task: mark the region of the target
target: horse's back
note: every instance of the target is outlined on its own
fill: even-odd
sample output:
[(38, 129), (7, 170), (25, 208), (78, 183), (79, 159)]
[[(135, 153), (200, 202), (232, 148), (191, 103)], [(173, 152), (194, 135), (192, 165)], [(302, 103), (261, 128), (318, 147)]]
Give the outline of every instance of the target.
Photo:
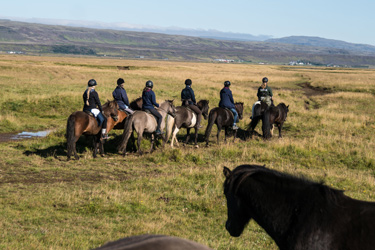
[(140, 130), (144, 130), (144, 132), (153, 132), (156, 128), (157, 124), (156, 119), (153, 115), (148, 113), (144, 111), (136, 111), (133, 115), (133, 127), (137, 132)]
[(176, 237), (161, 235), (140, 235), (138, 236), (134, 236), (125, 238), (112, 242), (110, 242), (96, 249), (99, 250), (190, 250), (194, 249), (201, 250), (211, 250), (207, 246), (188, 240)]
[[(178, 127), (186, 127), (186, 128), (195, 126), (196, 121), (196, 113), (187, 107), (182, 106), (178, 106), (177, 108), (176, 106), (175, 122)], [(195, 117), (195, 121), (194, 119)]]

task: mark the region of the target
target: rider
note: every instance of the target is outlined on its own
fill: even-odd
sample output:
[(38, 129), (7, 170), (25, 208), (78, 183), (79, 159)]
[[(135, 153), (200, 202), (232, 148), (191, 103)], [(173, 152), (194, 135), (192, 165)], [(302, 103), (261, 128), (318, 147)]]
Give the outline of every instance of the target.
[(192, 83), (191, 79), (186, 79), (185, 82), (186, 87), (181, 91), (182, 106), (186, 106), (196, 113), (197, 117), (197, 121), (196, 125), (197, 129), (203, 127), (199, 124), (201, 123), (202, 112), (197, 105), (193, 89), (191, 87)]
[(229, 88), (230, 84), (231, 85), (230, 81), (225, 81), (224, 83), (224, 87), (220, 92), (220, 98), (219, 107), (226, 108), (230, 109), (234, 116), (234, 120), (232, 128), (233, 130), (237, 130), (239, 128), (236, 124), (236, 122), (238, 118), (238, 114), (235, 108), (235, 106), (231, 90)]
[(83, 111), (87, 111), (92, 113), (99, 121), (99, 127), (101, 124), (102, 130), (101, 129), (102, 135), (102, 139), (107, 139), (109, 138), (107, 134), (106, 127), (107, 129), (107, 120), (105, 116), (104, 116), (102, 112), (103, 112), (101, 104), (98, 93), (95, 91), (95, 87), (97, 84), (96, 80), (92, 79), (91, 78), (88, 82), (88, 87), (85, 91), (83, 95), (83, 99), (84, 103)]
[(117, 103), (119, 105), (119, 109), (124, 111), (129, 114), (133, 114), (134, 112), (133, 110), (129, 108), (129, 102), (126, 91), (124, 88), (124, 85), (125, 81), (121, 78), (120, 77), (117, 81), (117, 86), (115, 89), (112, 94), (114, 99)]
[[(273, 95), (272, 90), (268, 85), (267, 87), (268, 79), (269, 78), (265, 77), (262, 79), (262, 83), (261, 85), (258, 89), (257, 95), (258, 99), (258, 102), (261, 101), (265, 102), (268, 106), (271, 106), (273, 103), (273, 98), (272, 100)], [(253, 105), (252, 110), (252, 114), (254, 114), (254, 107), (257, 102)], [(253, 116), (251, 116), (251, 118), (252, 120)]]
[(155, 116), (157, 122), (157, 126), (156, 131), (155, 130), (156, 135), (161, 135), (162, 133), (160, 129), (162, 118), (161, 114), (154, 108), (154, 106), (159, 107), (159, 105), (156, 101), (155, 93), (152, 90), (153, 86), (153, 82), (149, 80), (145, 83), (145, 87), (142, 93), (142, 102), (143, 100), (142, 106), (142, 110), (146, 111), (147, 110), (153, 115)]

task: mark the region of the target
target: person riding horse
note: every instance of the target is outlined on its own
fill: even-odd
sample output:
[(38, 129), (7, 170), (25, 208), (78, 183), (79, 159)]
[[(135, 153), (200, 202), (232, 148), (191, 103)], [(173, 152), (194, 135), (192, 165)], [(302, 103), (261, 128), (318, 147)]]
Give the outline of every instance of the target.
[(156, 119), (157, 123), (157, 127), (155, 131), (156, 135), (161, 135), (162, 133), (160, 129), (162, 118), (161, 114), (154, 108), (154, 106), (159, 107), (159, 105), (156, 101), (155, 93), (152, 90), (153, 86), (153, 82), (149, 80), (145, 83), (145, 87), (142, 93), (142, 102), (143, 100), (142, 106), (142, 110), (147, 111), (149, 111)]
[(199, 124), (201, 123), (202, 112), (198, 107), (196, 101), (194, 92), (192, 88), (191, 87), (192, 83), (191, 79), (186, 79), (185, 82), (186, 87), (181, 91), (181, 95), (182, 105), (183, 106), (189, 107), (192, 111), (196, 113), (197, 117), (197, 121), (196, 125), (197, 129), (203, 127)]
[(95, 79), (90, 79), (88, 82), (88, 87), (85, 91), (83, 95), (84, 106), (83, 109), (84, 112), (91, 113), (99, 120), (99, 124), (102, 128), (102, 138), (100, 138), (104, 140), (109, 138), (106, 130), (107, 126), (107, 120), (105, 116), (101, 113), (103, 112), (101, 103), (99, 97), (98, 93), (95, 91), (95, 87), (97, 83)]
[(224, 83), (224, 87), (220, 92), (220, 98), (219, 107), (228, 109), (232, 112), (234, 117), (232, 129), (235, 130), (236, 130), (239, 128), (236, 124), (236, 123), (238, 119), (238, 114), (235, 108), (235, 104), (233, 98), (231, 90), (229, 88), (230, 84), (231, 85), (230, 81), (225, 81)]
[(253, 119), (255, 117), (254, 114), (254, 108), (256, 104), (260, 104), (260, 102), (264, 102), (269, 106), (271, 106), (273, 103), (273, 98), (272, 100), (273, 95), (272, 90), (268, 85), (267, 87), (268, 79), (269, 78), (265, 77), (262, 79), (262, 83), (261, 85), (258, 89), (257, 95), (258, 99), (258, 101), (254, 103), (253, 107), (252, 108), (252, 116), (249, 118)]
[(133, 114), (134, 112), (129, 106), (129, 100), (125, 88), (124, 90), (124, 85), (125, 81), (121, 78), (120, 77), (117, 81), (117, 86), (113, 92), (112, 95), (114, 99), (117, 103), (119, 107), (119, 110), (124, 111), (128, 114)]

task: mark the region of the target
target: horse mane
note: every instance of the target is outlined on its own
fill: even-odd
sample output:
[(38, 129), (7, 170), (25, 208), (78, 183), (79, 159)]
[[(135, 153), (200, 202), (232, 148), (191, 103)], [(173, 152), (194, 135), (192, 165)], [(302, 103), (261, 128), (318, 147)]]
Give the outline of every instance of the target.
[(264, 183), (266, 182), (267, 187), (271, 187), (277, 189), (285, 189), (294, 190), (297, 192), (307, 192), (307, 190), (311, 190), (319, 193), (325, 202), (337, 205), (337, 202), (339, 199), (344, 197), (344, 191), (332, 188), (325, 185), (323, 181), (317, 182), (310, 180), (305, 177), (301, 176), (295, 176), (266, 168), (265, 166), (253, 165), (241, 165), (232, 171), (231, 179), (224, 183), (224, 187), (227, 193), (230, 191), (235, 193), (236, 195), (240, 187), (249, 177), (260, 180)]

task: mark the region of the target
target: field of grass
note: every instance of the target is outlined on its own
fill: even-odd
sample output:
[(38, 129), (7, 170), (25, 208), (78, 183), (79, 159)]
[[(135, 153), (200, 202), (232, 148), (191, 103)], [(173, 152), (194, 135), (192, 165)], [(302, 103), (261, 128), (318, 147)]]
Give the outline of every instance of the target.
[[(90, 57), (41, 57), (0, 55), (0, 133), (43, 130), (50, 129), (55, 131), (45, 138), (0, 143), (0, 229), (2, 233), (0, 249), (90, 249), (120, 238), (146, 233), (172, 235), (196, 241), (215, 249), (278, 249), (272, 239), (255, 222), (251, 222), (239, 238), (232, 238), (225, 229), (226, 213), (226, 203), (222, 188), (224, 177), (222, 173), (224, 165), (232, 169), (241, 164), (264, 164), (270, 168), (324, 182), (329, 186), (344, 190), (348, 196), (358, 199), (375, 201), (375, 101), (375, 70), (238, 64), (229, 64), (109, 59)], [(218, 106), (219, 92), (225, 80), (230, 80), (235, 101), (245, 102), (244, 119), (238, 124), (243, 130), (250, 121), (251, 107), (256, 100), (256, 91), (263, 76), (269, 77), (269, 86), (273, 89), (275, 104), (283, 102), (290, 106), (282, 140), (277, 138), (277, 130), (271, 141), (263, 141), (260, 137), (244, 140), (239, 138), (217, 145), (214, 130), (210, 138), (211, 145), (207, 148), (202, 140), (203, 128), (200, 132), (199, 150), (190, 145), (173, 149), (167, 146), (162, 150), (160, 146), (153, 154), (120, 156), (116, 149), (122, 131), (112, 131), (110, 140), (105, 144), (106, 157), (92, 158), (91, 141), (83, 137), (78, 141), (77, 147), (81, 160), (66, 162), (65, 128), (68, 116), (73, 112), (82, 108), (82, 95), (88, 80), (94, 78), (98, 83), (97, 90), (103, 103), (110, 98), (118, 77), (124, 78), (126, 90), (131, 100), (139, 97), (146, 81), (152, 79), (158, 103), (166, 99), (175, 99), (180, 106), (180, 93), (186, 78), (191, 78), (197, 99), (209, 99), (211, 108)], [(118, 70), (116, 66), (130, 66), (130, 70)], [(149, 146), (149, 142), (145, 140), (142, 145), (146, 150)], [(185, 134), (183, 129), (179, 136), (180, 141)], [(256, 130), (261, 133), (259, 124)], [(204, 128), (208, 121), (203, 121)]]

